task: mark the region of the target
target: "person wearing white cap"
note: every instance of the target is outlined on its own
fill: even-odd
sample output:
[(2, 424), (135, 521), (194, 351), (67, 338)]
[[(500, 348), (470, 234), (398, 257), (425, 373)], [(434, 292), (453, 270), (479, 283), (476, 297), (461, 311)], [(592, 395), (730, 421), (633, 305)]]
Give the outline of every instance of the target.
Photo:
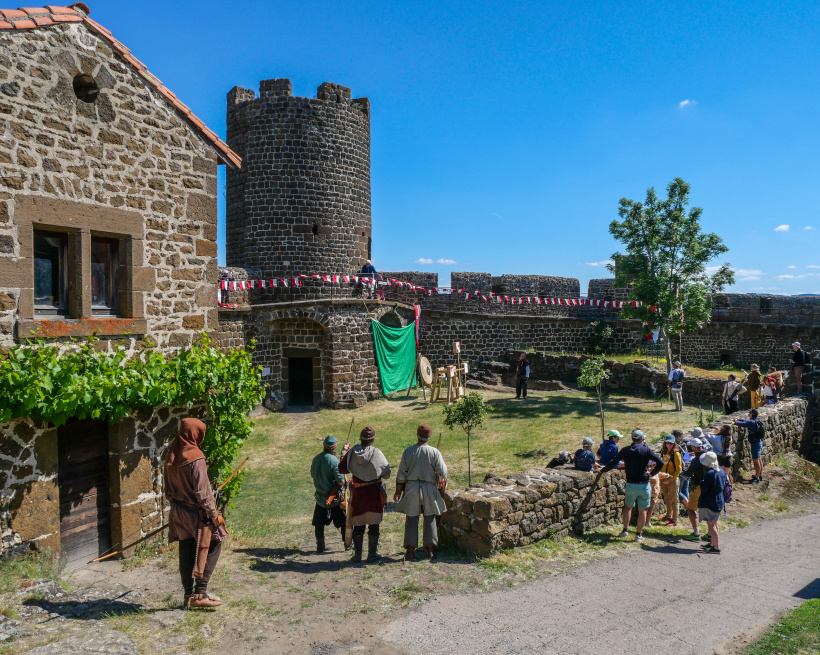
[(698, 510), (700, 519), (706, 521), (711, 543), (702, 546), (705, 552), (711, 554), (720, 554), (718, 523), (721, 511), (725, 506), (724, 492), (728, 479), (725, 473), (718, 464), (717, 455), (713, 452), (705, 452), (698, 458), (704, 472), (701, 484), (702, 491), (698, 503)]
[(794, 342), (792, 346), (794, 353), (793, 357), (789, 361), (793, 364), (793, 369), (797, 384), (797, 392), (802, 393), (802, 378), (804, 367), (806, 363), (806, 353), (801, 348), (800, 342)]
[(699, 460), (700, 455), (703, 451), (703, 445), (699, 437), (703, 434), (701, 428), (696, 428), (690, 433), (693, 438), (687, 443), (694, 456), (690, 462), (689, 466), (684, 470), (683, 475), (689, 480), (689, 495), (687, 505), (686, 503), (688, 517), (693, 528), (693, 533), (683, 538), (690, 541), (699, 541), (701, 537), (697, 512), (699, 499), (701, 493), (700, 484), (703, 479), (703, 468)]
[(591, 472), (595, 463), (595, 455), (592, 450), (594, 444), (594, 440), (588, 437), (583, 439), (582, 448), (576, 451), (574, 457), (574, 467), (575, 469), (587, 472)]

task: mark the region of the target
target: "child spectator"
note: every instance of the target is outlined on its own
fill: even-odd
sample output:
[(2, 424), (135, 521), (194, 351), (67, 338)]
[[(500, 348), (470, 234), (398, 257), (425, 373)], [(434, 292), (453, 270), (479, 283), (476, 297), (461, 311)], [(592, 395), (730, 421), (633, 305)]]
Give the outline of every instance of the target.
[(732, 464), (732, 453), (731, 449), (732, 439), (732, 426), (727, 424), (717, 429), (712, 433), (704, 433), (704, 438), (711, 444), (713, 452), (718, 456), (718, 465), (729, 475)]
[(603, 441), (597, 452), (599, 462), (602, 466), (607, 464), (618, 455), (618, 444), (621, 437), (621, 433), (614, 429), (609, 431), (607, 440)]
[(594, 440), (588, 437), (583, 439), (582, 448), (576, 451), (574, 458), (574, 469), (587, 472), (591, 472), (595, 463), (595, 455), (592, 451), (592, 447), (594, 446)]

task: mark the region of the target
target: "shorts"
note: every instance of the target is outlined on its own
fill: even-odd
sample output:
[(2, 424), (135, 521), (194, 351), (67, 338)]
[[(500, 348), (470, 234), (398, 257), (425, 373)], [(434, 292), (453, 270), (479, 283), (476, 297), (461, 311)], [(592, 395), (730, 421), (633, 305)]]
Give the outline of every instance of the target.
[(724, 456), (719, 454), (717, 458), (718, 465), (722, 467), (729, 468), (732, 466), (732, 455)]
[(713, 522), (717, 522), (720, 517), (720, 511), (716, 512), (708, 508), (699, 508), (698, 511), (700, 521)]
[(643, 484), (626, 483), (625, 488), (625, 500), (624, 507), (631, 508), (635, 506), (636, 502), (639, 509), (647, 509), (650, 505), (651, 491), (649, 483)]
[(751, 449), (752, 457), (753, 460), (759, 460), (761, 456), (763, 444), (762, 440), (758, 440), (754, 441), (750, 441), (750, 445)]
[(660, 494), (660, 481), (658, 476), (654, 476), (650, 478), (649, 482), (651, 490), (651, 500), (655, 501), (659, 498)]
[(691, 487), (689, 491), (689, 499), (687, 505), (690, 508), (696, 508), (701, 494), (701, 489), (699, 485)]

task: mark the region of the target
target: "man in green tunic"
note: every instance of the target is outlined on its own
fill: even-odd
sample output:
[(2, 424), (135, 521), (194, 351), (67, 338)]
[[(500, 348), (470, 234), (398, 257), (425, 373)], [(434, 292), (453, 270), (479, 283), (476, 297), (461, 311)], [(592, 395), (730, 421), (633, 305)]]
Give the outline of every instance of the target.
[(405, 561), (413, 561), (418, 543), (419, 516), (423, 515), (423, 545), (427, 548), (427, 559), (433, 559), (438, 542), (436, 517), (444, 513), (446, 508), (440, 489), (446, 484), (447, 468), (440, 452), (428, 444), (432, 431), (428, 425), (422, 425), (417, 428), (417, 444), (404, 450), (398, 470), (396, 491), (393, 501), (398, 503), (396, 511), (406, 514), (404, 538), (404, 543), (406, 550)]
[(339, 471), (339, 462), (334, 453), (337, 446), (337, 440), (332, 434), (323, 439), (324, 450), (312, 459), (311, 474), (315, 488), (315, 497), (316, 503), (312, 523), (315, 529), (316, 545), (316, 553), (323, 553), (326, 549), (324, 527), (332, 522), (336, 528), (341, 530), (343, 541), (346, 518), (340, 502), (340, 491), (344, 484), (344, 476)]

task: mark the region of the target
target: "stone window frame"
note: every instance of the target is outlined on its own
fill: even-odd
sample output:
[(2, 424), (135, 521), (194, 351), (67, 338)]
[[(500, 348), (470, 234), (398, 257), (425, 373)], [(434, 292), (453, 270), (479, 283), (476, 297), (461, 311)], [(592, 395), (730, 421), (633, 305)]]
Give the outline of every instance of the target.
[[(143, 293), (155, 289), (155, 271), (143, 265), (145, 218), (139, 213), (85, 203), (35, 196), (16, 196), (15, 201), (14, 221), (17, 227), (21, 254), (3, 278), (9, 280), (6, 285), (20, 288), (19, 317), (17, 324), (17, 339), (23, 339), (35, 336), (56, 337), (144, 335), (148, 330), (144, 314)], [(68, 316), (36, 316), (34, 306), (34, 270), (33, 243), (35, 230), (67, 233), (69, 245), (68, 261)], [(95, 317), (91, 303), (91, 236), (116, 239), (119, 243), (119, 314), (115, 316)]]

